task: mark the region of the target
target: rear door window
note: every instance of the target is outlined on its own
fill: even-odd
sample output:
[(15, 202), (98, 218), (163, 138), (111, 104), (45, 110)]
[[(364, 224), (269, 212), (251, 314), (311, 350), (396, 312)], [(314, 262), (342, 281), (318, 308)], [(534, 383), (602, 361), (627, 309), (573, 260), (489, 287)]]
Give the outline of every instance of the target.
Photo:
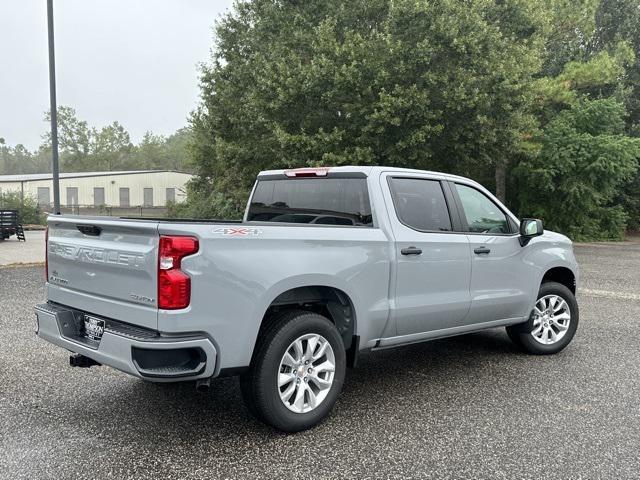
[(258, 180), (248, 212), (248, 220), (252, 221), (347, 226), (372, 226), (372, 215), (366, 178), (302, 178), (298, 179), (276, 179)]
[(442, 187), (440, 181), (417, 178), (391, 178), (389, 182), (395, 209), (398, 219), (405, 225), (416, 230), (442, 232), (451, 231), (452, 227), (449, 212)]

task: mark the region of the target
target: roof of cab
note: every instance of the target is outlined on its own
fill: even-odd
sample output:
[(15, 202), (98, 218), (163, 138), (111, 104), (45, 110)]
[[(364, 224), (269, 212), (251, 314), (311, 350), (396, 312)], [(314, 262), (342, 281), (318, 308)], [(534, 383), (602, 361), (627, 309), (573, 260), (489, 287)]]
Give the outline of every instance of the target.
[[(413, 174), (425, 174), (442, 177), (449, 180), (462, 180), (475, 182), (471, 179), (451, 174), (440, 172), (395, 167), (375, 166), (338, 166), (334, 167), (317, 167), (318, 170), (328, 170), (329, 173), (362, 173), (367, 176), (384, 172), (410, 173)], [(315, 168), (309, 167), (302, 167), (302, 168), (271, 170), (261, 171), (257, 177), (270, 176), (276, 176), (281, 175), (286, 178), (285, 172), (299, 170), (312, 170)]]

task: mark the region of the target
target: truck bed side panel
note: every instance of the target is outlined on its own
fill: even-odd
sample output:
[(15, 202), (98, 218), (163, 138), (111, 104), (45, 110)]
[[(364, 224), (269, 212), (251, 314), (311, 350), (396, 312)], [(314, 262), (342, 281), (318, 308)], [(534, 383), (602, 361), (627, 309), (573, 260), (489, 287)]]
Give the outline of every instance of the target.
[(305, 286), (327, 286), (337, 288), (348, 295), (356, 310), (356, 332), (365, 341), (380, 336), (387, 322), (389, 309), (388, 290), (391, 258), (389, 240), (380, 229), (370, 228), (272, 225), (244, 223), (238, 232), (238, 225), (205, 225), (160, 223), (159, 234), (196, 234), (200, 240), (200, 253), (183, 260), (182, 267), (192, 278), (192, 295), (190, 308), (179, 311), (160, 311), (158, 315), (158, 329), (165, 332), (196, 331), (206, 332), (218, 344), (220, 368), (242, 367), (249, 364), (260, 324), (267, 308), (278, 295), (290, 289)]

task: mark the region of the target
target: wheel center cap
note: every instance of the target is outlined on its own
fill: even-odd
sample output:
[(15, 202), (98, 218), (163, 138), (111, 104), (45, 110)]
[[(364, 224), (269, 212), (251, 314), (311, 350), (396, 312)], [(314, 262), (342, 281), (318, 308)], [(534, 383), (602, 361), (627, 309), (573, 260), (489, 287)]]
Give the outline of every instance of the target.
[(304, 365), (300, 365), (297, 369), (297, 375), (300, 376), (304, 376), (305, 371), (305, 367)]

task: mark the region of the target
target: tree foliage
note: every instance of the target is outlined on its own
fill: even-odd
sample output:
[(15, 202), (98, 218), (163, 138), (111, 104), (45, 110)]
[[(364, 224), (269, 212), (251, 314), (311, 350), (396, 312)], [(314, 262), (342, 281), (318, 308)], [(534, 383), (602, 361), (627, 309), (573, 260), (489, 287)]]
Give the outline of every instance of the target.
[(622, 104), (610, 99), (597, 100), (585, 100), (560, 113), (545, 127), (541, 140), (542, 147), (539, 155), (521, 163), (517, 168), (517, 173), (526, 187), (521, 192), (522, 211), (527, 215), (542, 218), (549, 228), (563, 231), (575, 239), (591, 239), (595, 238), (620, 239), (623, 232), (627, 215), (621, 205), (611, 205), (622, 185), (632, 179), (637, 170), (637, 161), (640, 156), (640, 139), (631, 138), (624, 135), (625, 121), (625, 110)]
[[(620, 237), (630, 209), (615, 203), (635, 196), (621, 194), (633, 182), (638, 160), (637, 143), (631, 136), (638, 82), (633, 83), (640, 11), (635, 0), (538, 0), (472, 1), (438, 0), (306, 1), (253, 0), (236, 2), (233, 11), (217, 22), (213, 60), (204, 68), (201, 80), (202, 103), (192, 117), (193, 143), (190, 151), (198, 177), (189, 186), (189, 200), (176, 213), (203, 216), (239, 216), (256, 173), (264, 169), (314, 165), (379, 164), (446, 171), (470, 176), (496, 189), (515, 209), (544, 217), (548, 225), (576, 237)], [(571, 208), (561, 208), (571, 199)]]
[(256, 172), (262, 169), (310, 165), (382, 164), (468, 173), (506, 163), (523, 149), (522, 137), (533, 128), (533, 118), (525, 107), (529, 102), (531, 76), (539, 70), (545, 20), (536, 2), (511, 1), (507, 2), (411, 1), (364, 1), (348, 2), (332, 0), (304, 2), (257, 1), (237, 3), (234, 11), (218, 24), (216, 49), (212, 64), (205, 68), (202, 77), (202, 105), (192, 119), (195, 136), (194, 160), (199, 178), (192, 184), (190, 199), (198, 213), (240, 213)]
[(0, 138), (0, 174), (19, 174), (32, 173), (49, 170), (50, 156), (47, 151), (40, 150), (36, 152), (29, 151), (24, 145), (20, 144), (13, 147), (6, 144), (3, 138)]
[[(191, 136), (191, 128), (182, 128), (167, 137), (146, 132), (139, 144), (134, 145), (127, 130), (117, 121), (100, 128), (92, 127), (85, 121), (78, 118), (74, 108), (61, 105), (58, 109), (58, 140), (62, 172), (129, 170), (148, 169), (166, 169), (182, 171), (190, 171), (187, 151)], [(36, 152), (31, 152), (22, 145), (11, 147), (0, 142), (0, 174), (42, 173), (51, 171), (51, 135), (48, 131), (43, 137), (43, 143)], [(45, 121), (50, 121), (50, 113), (45, 112)]]

